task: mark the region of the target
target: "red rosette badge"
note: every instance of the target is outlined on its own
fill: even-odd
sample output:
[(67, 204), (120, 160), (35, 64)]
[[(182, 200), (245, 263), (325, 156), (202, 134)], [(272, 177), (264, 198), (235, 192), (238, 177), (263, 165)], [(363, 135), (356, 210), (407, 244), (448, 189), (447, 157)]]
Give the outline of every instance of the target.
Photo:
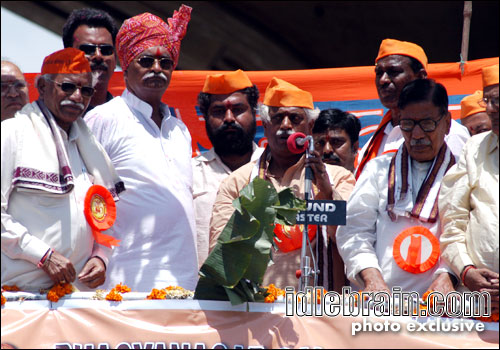
[(100, 232), (110, 228), (114, 224), (116, 217), (116, 207), (115, 202), (110, 192), (105, 187), (98, 185), (93, 185), (88, 190), (85, 198), (84, 207), (84, 213), (87, 220), (92, 229), (93, 236), (97, 243), (101, 244), (107, 247), (118, 246), (120, 241), (113, 237)]
[[(302, 236), (304, 225), (295, 225), (291, 226), (287, 225), (276, 224), (274, 230), (275, 237), (274, 240), (275, 243), (282, 252), (289, 252), (298, 249), (302, 247)], [(311, 241), (315, 236), (317, 232), (317, 226), (313, 225), (308, 226), (308, 236)], [(278, 239), (281, 241), (279, 243)]]

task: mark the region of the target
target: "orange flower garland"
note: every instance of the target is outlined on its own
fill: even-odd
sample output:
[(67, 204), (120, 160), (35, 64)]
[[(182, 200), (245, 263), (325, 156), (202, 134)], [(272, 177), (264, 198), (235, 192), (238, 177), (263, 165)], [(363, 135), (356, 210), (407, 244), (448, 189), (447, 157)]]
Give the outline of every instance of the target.
[(109, 301), (122, 301), (123, 299), (121, 293), (126, 293), (131, 291), (131, 288), (121, 283), (119, 283), (106, 295), (105, 299)]
[(66, 283), (62, 284), (60, 283), (55, 285), (51, 288), (47, 294), (47, 300), (54, 302), (58, 302), (58, 300), (62, 297), (67, 294), (71, 294), (73, 292), (73, 288), (71, 284), (70, 283)]
[(5, 291), (9, 291), (13, 292), (20, 291), (20, 288), (15, 285), (10, 286), (8, 285), (4, 285), (3, 287), (2, 285), (2, 290)]
[(283, 289), (277, 288), (274, 284), (270, 284), (267, 289), (266, 294), (267, 292), (267, 295), (264, 300), (265, 303), (274, 303), (276, 299), (280, 296), (284, 296), (285, 295), (285, 291)]
[(2, 293), (1, 296), (1, 305), (4, 305), (6, 303), (6, 299), (3, 295)]
[(147, 299), (152, 300), (157, 300), (166, 299), (166, 290), (164, 289), (159, 289), (153, 288), (151, 292), (147, 297)]

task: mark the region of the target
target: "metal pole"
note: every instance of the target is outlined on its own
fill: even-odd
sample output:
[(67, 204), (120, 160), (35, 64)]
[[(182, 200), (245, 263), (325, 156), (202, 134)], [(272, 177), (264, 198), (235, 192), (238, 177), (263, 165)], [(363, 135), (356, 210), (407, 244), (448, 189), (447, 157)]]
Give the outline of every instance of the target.
[(472, 1), (464, 1), (464, 9), (463, 14), (464, 18), (463, 25), (462, 42), (460, 58), (461, 58), (460, 62), (461, 74), (464, 75), (465, 63), (468, 59), (469, 36), (470, 32), (470, 24), (472, 12)]

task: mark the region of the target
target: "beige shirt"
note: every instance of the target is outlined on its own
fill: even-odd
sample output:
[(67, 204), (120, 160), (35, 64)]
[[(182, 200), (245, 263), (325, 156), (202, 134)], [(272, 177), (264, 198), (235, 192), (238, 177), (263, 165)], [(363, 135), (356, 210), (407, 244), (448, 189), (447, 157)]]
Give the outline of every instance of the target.
[(491, 131), (473, 136), (466, 144), (459, 162), (449, 170), (443, 180), (439, 198), (439, 208), (443, 231), (440, 240), (441, 245), (442, 257), (458, 276), (466, 265), (474, 265), (479, 268), (487, 268), (497, 273), (499, 272), (499, 138)]
[[(213, 213), (210, 225), (210, 252), (214, 248), (221, 233), (234, 211), (232, 201), (239, 196), (239, 192), (249, 183), (252, 171), (255, 166), (256, 162), (251, 162), (235, 171), (221, 183), (213, 209)], [(298, 283), (296, 276), (296, 270), (300, 270), (300, 258), (301, 250), (298, 249), (291, 252), (285, 253), (273, 250), (273, 258), (274, 264), (269, 267), (265, 274), (263, 284), (267, 285), (272, 283), (281, 288), (288, 286), (297, 287)], [(269, 176), (265, 179), (270, 181), (278, 192), (283, 190), (288, 187), (292, 189), (295, 195), (300, 198), (304, 198), (304, 185), (305, 169), (304, 165), (305, 155), (293, 166), (287, 170), (281, 179)], [(343, 167), (324, 164), (333, 182), (332, 187), (341, 196), (343, 200), (347, 200), (355, 185), (354, 175)], [(315, 249), (316, 238), (313, 243), (313, 249)]]
[[(193, 175), (193, 193), (195, 216), (197, 239), (197, 247), (199, 268), (201, 267), (208, 256), (209, 248), (209, 233), (210, 219), (212, 215), (212, 210), (220, 184), (227, 176), (231, 174), (231, 170), (227, 167), (216, 153), (213, 148), (206, 152), (192, 159)], [(257, 160), (265, 149), (258, 147), (254, 142), (253, 147), (253, 153), (251, 157), (251, 161)]]

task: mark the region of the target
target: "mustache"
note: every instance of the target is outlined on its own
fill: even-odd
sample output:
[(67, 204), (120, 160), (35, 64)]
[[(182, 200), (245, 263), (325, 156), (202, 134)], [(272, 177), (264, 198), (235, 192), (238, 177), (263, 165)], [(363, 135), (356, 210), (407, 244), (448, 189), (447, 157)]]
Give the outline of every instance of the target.
[(81, 103), (77, 103), (70, 100), (64, 100), (60, 102), (60, 106), (67, 106), (67, 105), (79, 108), (79, 109), (83, 110), (85, 109), (85, 105)]
[(426, 139), (411, 139), (410, 142), (410, 146), (427, 146), (432, 144), (430, 140)]
[(288, 137), (292, 135), (294, 133), (290, 130), (284, 130), (280, 129), (276, 132), (276, 136), (288, 136)]
[(108, 69), (108, 65), (104, 62), (93, 62), (90, 64), (92, 72), (93, 71), (99, 69), (107, 71)]
[(332, 153), (333, 154), (323, 154), (322, 159), (323, 161), (330, 160), (337, 162), (340, 162), (340, 158), (336, 155)]
[(165, 81), (166, 82), (169, 80), (163, 72), (156, 73), (158, 72), (149, 72), (143, 76), (142, 80), (144, 80), (152, 78), (159, 78)]
[(230, 123), (225, 123), (221, 126), (215, 130), (214, 134), (217, 135), (219, 135), (223, 133), (229, 129), (234, 129), (240, 132), (244, 132), (243, 128), (238, 124), (237, 124), (234, 122)]

